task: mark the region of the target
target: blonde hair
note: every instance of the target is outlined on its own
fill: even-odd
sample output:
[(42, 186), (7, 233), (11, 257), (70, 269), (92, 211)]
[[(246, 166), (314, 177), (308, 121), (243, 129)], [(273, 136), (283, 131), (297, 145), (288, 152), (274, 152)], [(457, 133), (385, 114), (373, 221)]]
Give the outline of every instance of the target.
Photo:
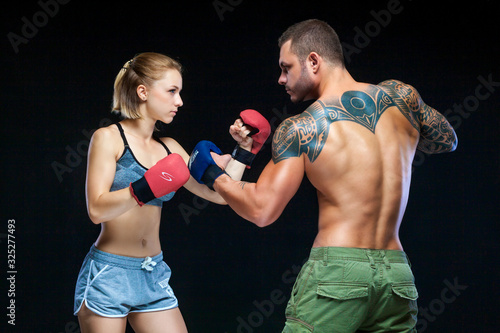
[(166, 71), (174, 69), (182, 73), (182, 67), (180, 63), (173, 59), (165, 55), (152, 52), (146, 52), (137, 55), (132, 59), (126, 62), (116, 77), (114, 84), (113, 102), (112, 109), (113, 112), (119, 112), (124, 118), (131, 119), (137, 119), (141, 118), (139, 111), (139, 105), (141, 101), (136, 91), (138, 86), (142, 84), (149, 87), (156, 81), (161, 79)]

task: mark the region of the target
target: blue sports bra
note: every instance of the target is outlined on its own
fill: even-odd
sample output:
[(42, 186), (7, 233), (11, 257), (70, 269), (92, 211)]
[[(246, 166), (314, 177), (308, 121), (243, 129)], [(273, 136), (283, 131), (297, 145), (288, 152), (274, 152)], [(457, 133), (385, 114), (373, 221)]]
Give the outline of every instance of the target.
[[(115, 176), (110, 191), (116, 191), (128, 187), (130, 183), (142, 178), (148, 169), (146, 168), (138, 162), (128, 144), (121, 124), (116, 123), (124, 143), (125, 148), (123, 154), (117, 162)], [(174, 196), (175, 192), (174, 191), (159, 198), (156, 198), (146, 203), (148, 205), (152, 205), (162, 207), (163, 202), (168, 201)], [(159, 142), (166, 150), (168, 155), (171, 153), (167, 146), (159, 139), (155, 136), (153, 136), (155, 140)]]

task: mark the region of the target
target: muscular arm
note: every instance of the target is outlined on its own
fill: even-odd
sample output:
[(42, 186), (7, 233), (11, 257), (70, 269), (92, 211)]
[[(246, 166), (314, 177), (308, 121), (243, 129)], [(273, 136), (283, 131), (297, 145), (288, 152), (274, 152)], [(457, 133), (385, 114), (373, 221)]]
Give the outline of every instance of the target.
[[(227, 203), (222, 196), (218, 193), (209, 189), (206, 185), (200, 184), (191, 176), (188, 181), (184, 186), (188, 190), (194, 194), (204, 199), (214, 203), (222, 205), (226, 205)], [(231, 158), (225, 167), (225, 172), (233, 179), (237, 181), (241, 179), (245, 169), (245, 165)], [(222, 167), (226, 164), (225, 160), (229, 159), (230, 155), (220, 156), (213, 156), (217, 164)], [(212, 154), (216, 155), (215, 153)]]
[[(288, 203), (297, 191), (302, 181), (304, 173), (304, 155), (290, 154), (285, 157), (283, 157), (278, 160), (274, 158), (267, 164), (256, 183), (252, 183), (236, 181), (225, 175), (218, 178), (214, 184), (214, 188), (237, 214), (260, 227), (264, 227), (274, 222), (281, 214)], [(283, 130), (284, 124), (277, 131), (273, 143), (273, 156), (275, 155), (275, 151), (284, 138), (279, 134), (288, 132)]]
[(402, 112), (420, 133), (420, 139), (417, 148), (426, 153), (430, 154), (454, 151), (457, 147), (458, 141), (453, 128), (443, 115), (433, 108), (429, 106), (424, 102), (415, 88), (411, 86), (395, 80), (388, 80), (379, 84), (392, 98)]
[(454, 151), (459, 143), (453, 128), (444, 116), (431, 107), (422, 102), (420, 117), (421, 126), (420, 137), (417, 148), (422, 151), (429, 154)]

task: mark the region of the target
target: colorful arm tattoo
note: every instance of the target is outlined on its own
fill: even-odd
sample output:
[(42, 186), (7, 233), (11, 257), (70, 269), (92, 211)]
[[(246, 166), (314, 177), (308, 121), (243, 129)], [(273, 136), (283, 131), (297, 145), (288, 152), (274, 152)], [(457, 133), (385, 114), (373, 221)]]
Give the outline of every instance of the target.
[(456, 149), (457, 143), (456, 135), (453, 128), (443, 115), (438, 112), (433, 108), (425, 104), (418, 93), (415, 88), (396, 80), (388, 80), (379, 84), (382, 88), (386, 90), (398, 106), (399, 109), (411, 123), (420, 133), (420, 138), (417, 148), (426, 153), (438, 153), (452, 151)]

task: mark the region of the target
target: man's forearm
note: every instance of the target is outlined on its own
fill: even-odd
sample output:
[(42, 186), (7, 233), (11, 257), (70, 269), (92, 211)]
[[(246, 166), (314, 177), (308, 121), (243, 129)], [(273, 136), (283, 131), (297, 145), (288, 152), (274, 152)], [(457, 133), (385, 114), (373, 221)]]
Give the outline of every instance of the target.
[(275, 221), (266, 217), (263, 211), (261, 203), (256, 192), (256, 183), (252, 183), (241, 181), (236, 181), (225, 175), (221, 175), (214, 183), (213, 187), (236, 213), (243, 218), (255, 224), (261, 228), (270, 224)]

